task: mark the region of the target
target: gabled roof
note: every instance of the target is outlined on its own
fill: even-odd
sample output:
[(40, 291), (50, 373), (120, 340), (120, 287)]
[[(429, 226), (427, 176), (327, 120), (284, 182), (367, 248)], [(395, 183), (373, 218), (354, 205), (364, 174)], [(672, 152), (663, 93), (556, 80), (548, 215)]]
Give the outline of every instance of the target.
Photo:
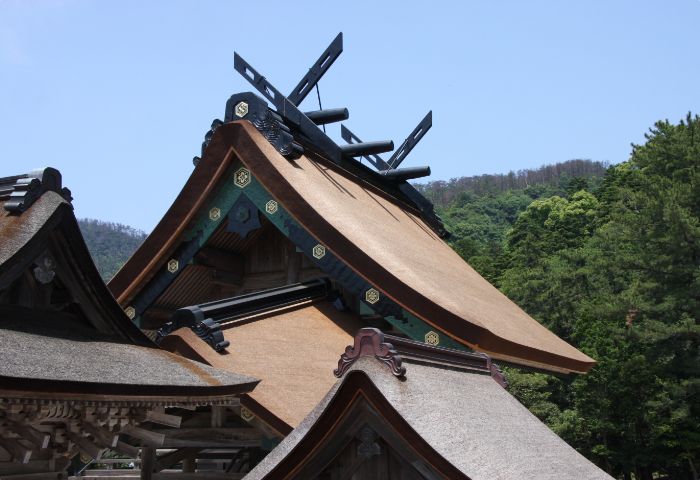
[[(355, 468), (355, 474), (362, 479), (363, 465), (369, 467), (364, 476), (369, 475), (372, 458), (387, 450), (398, 459), (390, 463), (390, 468), (399, 469), (409, 478), (438, 478), (482, 480), (535, 478), (546, 480), (611, 479), (605, 473), (560, 439), (505, 390), (491, 375), (486, 363), (478, 367), (478, 358), (466, 359), (465, 354), (425, 345), (412, 344), (394, 347), (391, 337), (384, 338), (378, 331), (368, 333), (366, 329), (356, 337), (354, 346), (349, 346), (339, 365), (345, 364), (348, 358), (355, 358), (343, 377), (301, 424), (246, 477), (250, 480), (308, 478), (321, 474), (328, 466)], [(341, 457), (346, 462), (335, 462), (347, 448), (356, 449)]]
[[(78, 226), (70, 200), (70, 192), (61, 186), (61, 175), (57, 170), (49, 168), (27, 174), (0, 179), (0, 285), (0, 291), (7, 290), (31, 269), (38, 286), (41, 282), (36, 277), (38, 268), (47, 275), (47, 290), (60, 288), (74, 312), (100, 332), (141, 345), (152, 345), (146, 336), (132, 324), (116, 302), (96, 269)], [(23, 299), (24, 303), (51, 303), (51, 298), (45, 299)], [(54, 277), (59, 280), (60, 285), (52, 284)], [(51, 179), (47, 186), (44, 181), (50, 174)], [(27, 190), (27, 184), (33, 187)]]
[[(193, 228), (192, 221), (207, 208), (215, 191), (233, 180), (231, 169), (240, 164), (265, 189), (265, 195), (274, 200), (303, 231), (303, 235), (324, 247), (326, 267), (339, 272), (337, 263), (330, 264), (332, 258), (338, 259), (343, 270), (335, 280), (341, 283), (346, 280), (354, 285), (367, 284), (379, 294), (370, 300), (395, 305), (461, 344), (513, 363), (562, 372), (587, 372), (595, 362), (545, 328), (485, 280), (455, 253), (421, 218), (416, 210), (343, 169), (338, 165), (312, 154), (305, 154), (294, 160), (285, 159), (248, 121), (235, 121), (219, 127), (187, 183), (156, 229), (110, 283), (110, 287), (124, 307), (162, 269), (182, 242), (182, 233)], [(317, 262), (322, 270), (325, 264)]]
[(61, 313), (32, 310), (20, 307), (0, 306), (0, 344), (3, 345), (0, 366), (0, 390), (7, 388), (29, 394), (51, 393), (60, 399), (64, 395), (110, 395), (113, 400), (130, 396), (207, 398), (250, 392), (259, 381), (248, 376), (216, 369), (204, 364), (187, 359), (161, 349), (136, 345), (100, 333)]
[(157, 348), (129, 319), (117, 303), (100, 277), (87, 249), (73, 213), (69, 191), (62, 187), (60, 172), (48, 168), (39, 171), (0, 179), (0, 342), (3, 346), (0, 356), (0, 388), (4, 396), (48, 395), (52, 398), (81, 395), (101, 397), (108, 394), (114, 399), (135, 396), (160, 400), (170, 397), (189, 402), (248, 392), (254, 388), (258, 380), (232, 372), (223, 372)]
[(261, 380), (255, 390), (242, 400), (242, 404), (268, 424), (283, 434), (289, 433), (315, 407), (336, 381), (331, 368), (337, 359), (337, 353), (352, 341), (354, 333), (363, 326), (358, 316), (339, 311), (326, 299), (302, 302), (285, 306), (263, 313), (240, 318), (220, 326), (224, 339), (231, 344), (223, 354), (217, 353), (188, 329), (181, 329), (164, 338), (161, 343), (162, 347), (208, 363), (215, 367), (251, 376)]
[(389, 298), (424, 321), (459, 341), (495, 357), (519, 363), (584, 372), (594, 364), (593, 360), (550, 332), (484, 279), (426, 225), (415, 211), (319, 157), (303, 155), (292, 162), (281, 156), (252, 125), (242, 122), (234, 122), (221, 127), (213, 137), (205, 158), (219, 159), (233, 153), (306, 230), (360, 276)]

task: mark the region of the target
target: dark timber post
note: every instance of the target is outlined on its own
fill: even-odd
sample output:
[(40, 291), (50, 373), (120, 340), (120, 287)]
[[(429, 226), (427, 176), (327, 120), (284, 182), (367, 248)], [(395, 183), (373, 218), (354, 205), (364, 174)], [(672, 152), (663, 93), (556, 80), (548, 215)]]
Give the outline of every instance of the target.
[(287, 284), (297, 283), (300, 281), (300, 277), (302, 264), (302, 258), (301, 253), (297, 252), (295, 246), (290, 243), (287, 248)]
[(155, 466), (156, 449), (149, 447), (142, 447), (141, 452), (141, 480), (151, 480), (153, 471)]

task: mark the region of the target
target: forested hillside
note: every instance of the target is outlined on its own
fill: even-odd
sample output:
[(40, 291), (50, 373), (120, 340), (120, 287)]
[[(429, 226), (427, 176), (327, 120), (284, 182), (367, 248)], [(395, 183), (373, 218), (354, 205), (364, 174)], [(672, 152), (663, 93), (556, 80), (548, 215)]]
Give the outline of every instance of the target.
[[(630, 160), (610, 167), (602, 163), (580, 160), (503, 175), (488, 175), (417, 185), (433, 201), (451, 233), (451, 246), (477, 270), (535, 318), (599, 362), (589, 374), (562, 377), (506, 368), (510, 391), (565, 440), (617, 478), (629, 480), (674, 479), (698, 479), (700, 447), (700, 326), (700, 118), (689, 116), (681, 123), (657, 122), (643, 145), (634, 146)], [(110, 278), (146, 235), (129, 227), (84, 219), (80, 224), (103, 277)]]
[(107, 281), (116, 273), (146, 237), (145, 233), (128, 226), (120, 224), (91, 219), (79, 219), (78, 223), (89, 250), (102, 277)]
[(528, 189), (532, 192), (537, 191), (538, 187), (546, 186), (559, 187), (570, 179), (594, 179), (601, 178), (608, 167), (606, 163), (578, 159), (544, 166), (534, 169), (527, 169), (516, 171), (512, 171), (506, 174), (487, 174), (476, 176), (455, 178), (448, 181), (434, 181), (423, 184), (415, 184), (416, 188), (420, 191), (438, 207), (444, 207), (450, 204), (465, 193), (480, 195), (494, 195), (513, 190), (524, 190)]
[(590, 373), (569, 378), (507, 369), (511, 392), (574, 447), (618, 478), (650, 480), (654, 478), (697, 479), (700, 448), (700, 359), (698, 355), (700, 306), (700, 118), (690, 116), (678, 125), (660, 122), (651, 130), (644, 145), (634, 146), (630, 161), (608, 168), (601, 182), (590, 168), (582, 178), (568, 175), (523, 188), (492, 188), (474, 187), (473, 178), (461, 183), (469, 187), (460, 192), (455, 181), (424, 186), (433, 199), (448, 192), (453, 199), (438, 209), (452, 234), (451, 245), (476, 269), (543, 324), (599, 361)]

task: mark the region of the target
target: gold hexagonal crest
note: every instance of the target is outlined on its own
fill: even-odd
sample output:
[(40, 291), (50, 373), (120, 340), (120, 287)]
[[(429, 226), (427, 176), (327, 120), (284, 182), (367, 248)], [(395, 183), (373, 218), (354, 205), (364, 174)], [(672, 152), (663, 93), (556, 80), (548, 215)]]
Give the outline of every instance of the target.
[(267, 213), (272, 214), (276, 213), (278, 210), (278, 203), (274, 200), (269, 200), (266, 204), (265, 208)]
[(240, 188), (243, 188), (248, 185), (251, 181), (251, 175), (248, 169), (242, 167), (237, 170), (234, 174), (234, 184)]
[(380, 298), (380, 294), (376, 289), (372, 288), (368, 289), (365, 294), (365, 299), (367, 303), (372, 304), (374, 304), (378, 302)]
[(167, 268), (170, 273), (175, 273), (179, 268), (179, 264), (178, 260), (174, 259), (172, 259), (167, 263)]
[(124, 310), (124, 311), (128, 318), (132, 320), (135, 318), (136, 314), (135, 308), (131, 306), (130, 306), (125, 309)]
[(209, 212), (209, 216), (210, 220), (215, 221), (219, 220), (221, 217), (221, 212), (220, 208), (216, 207), (213, 207)]
[(433, 331), (429, 331), (429, 332), (425, 334), (425, 343), (435, 346), (439, 344), (440, 339), (439, 338), (439, 334)]
[(248, 105), (247, 103), (242, 101), (238, 103), (235, 107), (235, 113), (239, 118), (243, 118), (248, 112)]
[(252, 421), (255, 417), (255, 416), (250, 410), (245, 407), (241, 407), (241, 418), (247, 422), (248, 422)]
[(316, 259), (320, 259), (324, 257), (326, 253), (326, 247), (320, 244), (317, 244), (312, 250), (312, 254)]

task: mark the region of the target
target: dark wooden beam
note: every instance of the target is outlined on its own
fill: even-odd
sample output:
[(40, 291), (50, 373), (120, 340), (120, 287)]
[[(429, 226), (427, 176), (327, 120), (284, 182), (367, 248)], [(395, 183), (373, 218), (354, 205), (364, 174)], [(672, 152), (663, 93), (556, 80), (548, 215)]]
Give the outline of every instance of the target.
[(182, 448), (187, 447), (214, 448), (225, 447), (229, 448), (260, 447), (262, 440), (262, 434), (254, 428), (182, 428), (180, 429), (163, 429), (153, 430), (153, 433), (164, 435), (163, 444), (159, 447), (166, 448)]
[(300, 277), (302, 266), (302, 254), (296, 251), (296, 246), (289, 241), (286, 248), (287, 250), (287, 262), (286, 266), (287, 284), (296, 283), (300, 281)]
[(118, 441), (116, 445), (111, 449), (117, 452), (127, 456), (131, 458), (135, 458), (139, 456), (140, 448), (131, 445), (125, 442)]
[(210, 282), (215, 285), (226, 287), (240, 287), (243, 282), (243, 276), (239, 274), (230, 272), (223, 270), (210, 268)]
[(131, 425), (126, 425), (121, 429), (121, 433), (125, 434), (142, 441), (146, 445), (150, 447), (164, 447), (165, 434), (156, 432)]
[(39, 449), (43, 449), (48, 447), (50, 440), (50, 434), (48, 433), (39, 431), (31, 427), (30, 425), (22, 424), (18, 422), (8, 421), (10, 427), (16, 434), (32, 443)]
[(148, 411), (146, 414), (146, 421), (148, 421), (162, 425), (178, 428), (180, 427), (182, 421), (182, 417), (161, 412), (157, 411)]
[(3, 480), (62, 480), (66, 478), (64, 472), (58, 471), (47, 471), (45, 472), (28, 473), (18, 474), (3, 474), (2, 477)]
[(184, 470), (184, 460), (194, 458), (202, 449), (186, 447), (188, 448), (182, 448), (161, 456), (156, 459), (154, 471), (157, 472), (171, 467), (182, 461)]
[(195, 263), (201, 265), (211, 267), (217, 270), (237, 275), (238, 277), (242, 277), (244, 273), (244, 257), (240, 255), (223, 250), (208, 246), (201, 248), (194, 258)]
[(219, 428), (224, 426), (226, 415), (226, 407), (220, 406), (211, 406), (211, 428)]
[(217, 472), (209, 470), (204, 471), (188, 473), (189, 472), (173, 473), (153, 473), (151, 480), (236, 480), (243, 479), (247, 473), (223, 472)]
[(153, 472), (155, 467), (156, 457), (156, 449), (148, 447), (141, 448), (141, 474), (140, 476), (141, 480), (152, 480)]
[(119, 434), (98, 426), (88, 423), (83, 423), (82, 426), (83, 430), (89, 434), (92, 435), (96, 442), (108, 448), (113, 448), (117, 446), (119, 439)]
[(12, 456), (12, 460), (20, 463), (24, 464), (28, 463), (30, 459), (32, 454), (32, 450), (24, 447), (15, 439), (11, 439), (0, 437), (0, 446), (5, 450)]
[(101, 458), (106, 448), (102, 448), (86, 438), (78, 434), (68, 431), (67, 430), (66, 435), (78, 448), (82, 452), (92, 458), (97, 459)]

